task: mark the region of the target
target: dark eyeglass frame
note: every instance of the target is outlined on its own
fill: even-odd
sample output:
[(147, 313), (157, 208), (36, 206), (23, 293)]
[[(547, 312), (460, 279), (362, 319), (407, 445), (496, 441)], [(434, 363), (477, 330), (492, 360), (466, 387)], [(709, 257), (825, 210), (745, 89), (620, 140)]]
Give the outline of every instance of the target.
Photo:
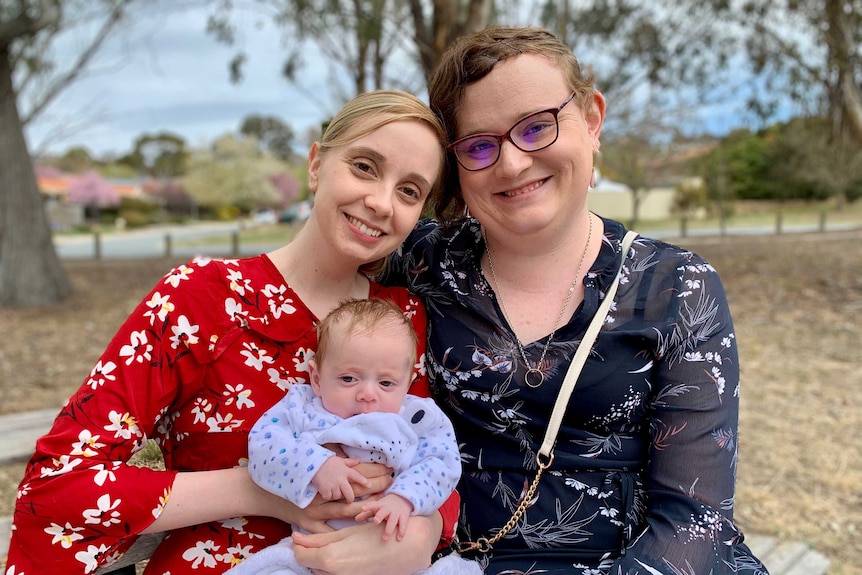
[[(480, 171), (488, 168), (496, 164), (499, 159), (504, 139), (508, 140), (518, 149), (527, 153), (539, 151), (553, 145), (557, 140), (559, 136), (559, 124), (558, 115), (563, 108), (574, 99), (576, 94), (573, 91), (560, 106), (539, 111), (527, 115), (518, 120), (505, 134), (482, 133), (472, 134), (459, 139), (447, 146), (447, 150), (454, 155), (459, 165), (464, 169), (468, 171)], [(511, 136), (513, 130), (525, 121), (533, 117), (548, 113), (552, 114), (554, 119), (556, 132), (553, 139), (548, 143), (537, 148), (529, 149), (525, 149), (514, 140)], [(497, 141), (496, 155), (492, 161), (486, 165), (478, 168), (471, 168), (466, 166), (463, 162), (456, 148), (460, 144), (473, 138), (492, 138)]]

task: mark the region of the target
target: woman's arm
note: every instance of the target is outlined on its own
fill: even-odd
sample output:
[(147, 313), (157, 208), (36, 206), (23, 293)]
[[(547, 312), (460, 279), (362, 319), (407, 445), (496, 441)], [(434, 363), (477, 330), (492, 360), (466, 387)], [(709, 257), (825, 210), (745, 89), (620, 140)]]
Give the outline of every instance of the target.
[(174, 480), (169, 497), (157, 519), (142, 533), (155, 533), (232, 517), (248, 515), (270, 516), (279, 518), (288, 523), (295, 522), (299, 517), (298, 508), (282, 498), (271, 494), (257, 486), (251, 479), (246, 468), (239, 467), (230, 469), (179, 473)]
[(677, 310), (667, 322), (659, 342), (651, 382), (654, 390), (649, 407), (651, 438), (644, 482), (647, 493), (646, 524), (639, 526), (632, 543), (611, 570), (631, 573), (724, 572), (727, 564), (733, 564), (734, 546), (740, 535), (733, 522), (734, 483), (737, 453), (737, 427), (739, 396), (739, 365), (732, 319), (721, 282), (713, 269), (695, 255), (687, 254), (682, 266), (675, 260), (677, 284), (671, 291)]
[(375, 575), (381, 572), (381, 566), (385, 566), (385, 573), (395, 575), (408, 575), (430, 566), (432, 554), (436, 548), (443, 528), (443, 522), (439, 513), (428, 516), (415, 516), (410, 518), (405, 537), (401, 540), (391, 539), (385, 542), (383, 538), (384, 524), (367, 523), (329, 533), (313, 535), (294, 534), (294, 550), (298, 561), (318, 574), (339, 575)]

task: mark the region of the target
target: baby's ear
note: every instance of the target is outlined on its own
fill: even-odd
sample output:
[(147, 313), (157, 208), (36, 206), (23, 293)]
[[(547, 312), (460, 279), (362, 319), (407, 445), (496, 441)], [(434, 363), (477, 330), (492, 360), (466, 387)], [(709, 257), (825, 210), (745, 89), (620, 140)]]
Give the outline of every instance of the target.
[(309, 360), (308, 364), (309, 370), (310, 379), (310, 383), (315, 394), (319, 396), (320, 384), (320, 376), (317, 364), (315, 360)]

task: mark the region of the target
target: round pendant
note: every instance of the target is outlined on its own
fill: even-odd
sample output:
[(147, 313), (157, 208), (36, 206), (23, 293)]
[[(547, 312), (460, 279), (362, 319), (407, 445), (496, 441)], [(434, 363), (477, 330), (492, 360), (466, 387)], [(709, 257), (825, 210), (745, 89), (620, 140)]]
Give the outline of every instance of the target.
[(529, 387), (533, 388), (537, 388), (543, 384), (545, 377), (543, 373), (540, 369), (534, 367), (530, 367), (527, 371), (525, 375), (525, 382)]

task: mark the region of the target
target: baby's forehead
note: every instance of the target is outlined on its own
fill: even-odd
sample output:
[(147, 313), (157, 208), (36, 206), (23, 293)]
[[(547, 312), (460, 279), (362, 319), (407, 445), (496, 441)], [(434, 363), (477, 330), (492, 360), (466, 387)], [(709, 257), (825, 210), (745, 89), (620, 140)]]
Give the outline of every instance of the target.
[(380, 318), (359, 318), (345, 319), (333, 325), (333, 331), (343, 337), (348, 336), (391, 336), (408, 337), (413, 330), (412, 326), (402, 317), (387, 316)]

